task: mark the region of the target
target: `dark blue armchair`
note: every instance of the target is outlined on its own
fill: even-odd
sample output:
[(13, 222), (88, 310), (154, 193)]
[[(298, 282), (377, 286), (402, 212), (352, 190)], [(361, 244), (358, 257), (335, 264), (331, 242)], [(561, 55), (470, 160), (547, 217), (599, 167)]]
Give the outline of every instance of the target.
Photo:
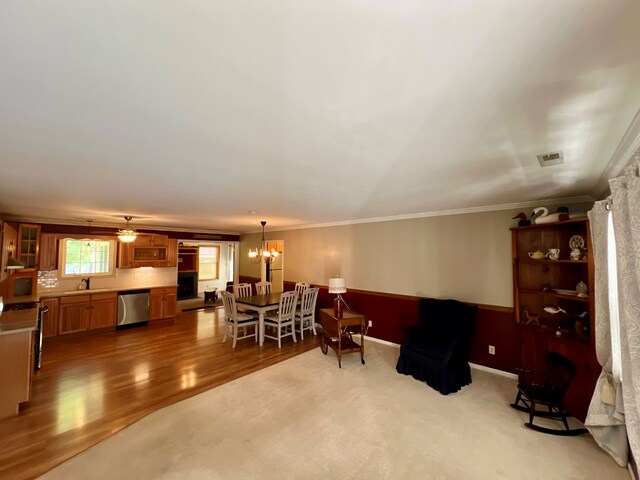
[(419, 299), (419, 325), (408, 328), (406, 339), (401, 346), (396, 369), (398, 373), (412, 376), (416, 379), (425, 382), (434, 389), (445, 395), (452, 393), (471, 383), (471, 374), (468, 360), (471, 342), (475, 332), (475, 319), (477, 307), (454, 300)]

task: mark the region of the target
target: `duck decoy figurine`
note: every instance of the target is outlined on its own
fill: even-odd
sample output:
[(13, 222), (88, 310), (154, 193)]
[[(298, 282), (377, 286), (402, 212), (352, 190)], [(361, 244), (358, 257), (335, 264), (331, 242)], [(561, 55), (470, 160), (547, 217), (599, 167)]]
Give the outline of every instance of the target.
[(534, 209), (532, 215), (532, 219), (533, 223), (538, 224), (543, 224), (556, 222), (569, 219), (569, 214), (562, 212), (558, 212), (549, 214), (549, 210), (545, 207), (538, 207)]
[(519, 219), (518, 225), (519, 227), (531, 225), (531, 221), (527, 219), (527, 215), (523, 212), (521, 212), (512, 218), (515, 219)]

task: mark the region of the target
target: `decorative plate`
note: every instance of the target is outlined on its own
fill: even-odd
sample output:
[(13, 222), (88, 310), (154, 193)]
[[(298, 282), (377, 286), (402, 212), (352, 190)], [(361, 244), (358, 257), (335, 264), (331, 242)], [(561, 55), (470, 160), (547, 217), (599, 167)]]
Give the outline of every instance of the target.
[(580, 235), (575, 235), (570, 238), (569, 243), (569, 247), (572, 249), (583, 249), (585, 245), (585, 238)]
[(556, 293), (560, 294), (569, 295), (576, 295), (578, 294), (577, 290), (558, 289), (553, 289)]

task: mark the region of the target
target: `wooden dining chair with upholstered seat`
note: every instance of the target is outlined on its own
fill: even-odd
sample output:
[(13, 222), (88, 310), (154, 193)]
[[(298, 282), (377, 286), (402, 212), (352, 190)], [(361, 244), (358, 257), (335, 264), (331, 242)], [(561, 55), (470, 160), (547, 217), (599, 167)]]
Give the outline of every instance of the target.
[(255, 283), (256, 291), (257, 295), (265, 295), (271, 293), (272, 282), (271, 284), (271, 282), (263, 281), (265, 282), (259, 282)]
[[(236, 347), (237, 340), (248, 338), (252, 336), (258, 341), (258, 319), (250, 315), (238, 312), (234, 295), (225, 291), (221, 291), (225, 314), (225, 325), (223, 339), (223, 343), (226, 342), (229, 330), (231, 330), (233, 338), (233, 348)], [(254, 333), (247, 334), (246, 326), (247, 327), (254, 325)], [(239, 336), (239, 327), (243, 327), (243, 336)]]
[(303, 330), (311, 330), (315, 336), (316, 335), (315, 318), (316, 303), (319, 291), (319, 287), (305, 289), (302, 294), (299, 308), (295, 314), (295, 319), (296, 331), (300, 333), (301, 341), (304, 337)]
[(296, 342), (295, 329), (294, 323), (296, 307), (298, 297), (298, 293), (294, 291), (289, 291), (282, 294), (279, 304), (279, 309), (277, 313), (265, 316), (264, 321), (265, 327), (271, 327), (275, 329), (275, 336), (264, 334), (265, 338), (270, 338), (278, 341), (278, 347), (281, 348), (281, 339), (287, 336), (292, 336), (294, 342)]

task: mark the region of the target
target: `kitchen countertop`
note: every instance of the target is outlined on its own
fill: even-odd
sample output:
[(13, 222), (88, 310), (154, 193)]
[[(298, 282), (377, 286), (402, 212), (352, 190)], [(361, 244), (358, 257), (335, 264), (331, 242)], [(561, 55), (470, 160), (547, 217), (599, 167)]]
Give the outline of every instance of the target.
[(87, 290), (80, 290), (56, 291), (47, 291), (39, 292), (38, 299), (62, 297), (77, 295), (84, 295), (98, 293), (119, 292), (123, 292), (137, 290), (145, 290), (159, 288), (168, 288), (177, 287), (177, 284), (172, 284), (168, 285), (160, 285), (140, 287), (123, 287), (101, 288), (94, 288)]
[(36, 307), (28, 309), (11, 311), (4, 311), (0, 316), (0, 335), (36, 330), (37, 326), (39, 309)]

